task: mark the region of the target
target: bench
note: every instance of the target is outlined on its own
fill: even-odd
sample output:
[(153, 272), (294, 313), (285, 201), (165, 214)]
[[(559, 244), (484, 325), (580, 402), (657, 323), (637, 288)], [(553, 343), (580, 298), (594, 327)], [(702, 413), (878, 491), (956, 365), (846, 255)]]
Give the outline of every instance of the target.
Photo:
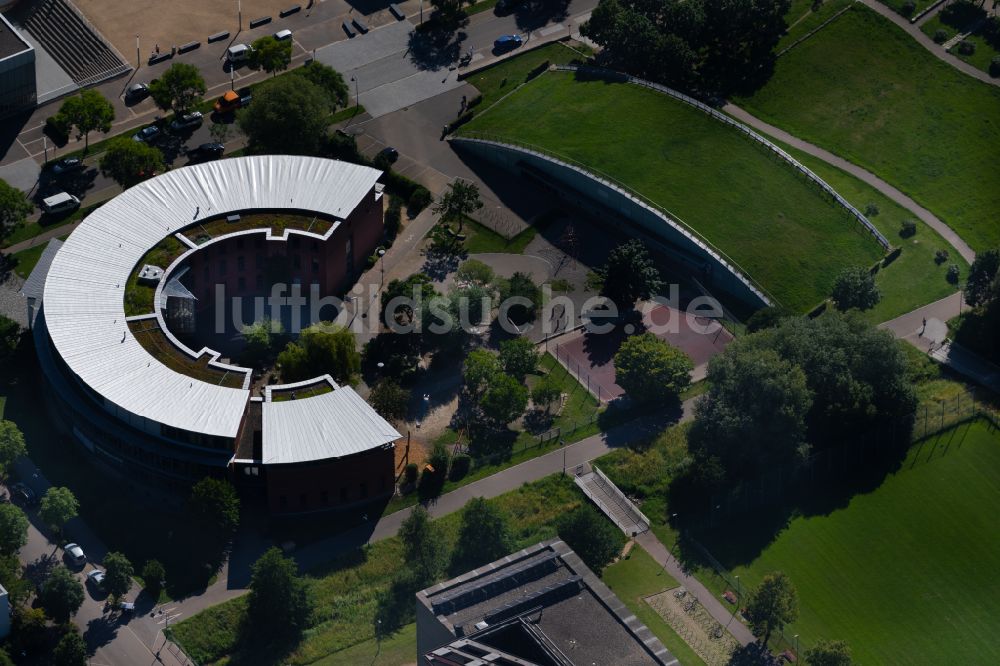
[(342, 24), (342, 28), (348, 37), (352, 38), (355, 36), (355, 32), (350, 23), (345, 19)]
[(404, 20), (406, 17), (397, 4), (391, 3), (389, 6), (389, 10), (392, 14), (397, 20)]
[(301, 9), (301, 5), (294, 5), (290, 7), (279, 12), (279, 17), (284, 18), (293, 14), (298, 13)]
[(369, 30), (366, 24), (359, 18), (356, 17), (351, 20), (361, 34), (366, 34)]
[(269, 23), (271, 22), (272, 18), (270, 15), (265, 17), (261, 17), (254, 19), (250, 20), (249, 25), (251, 29), (253, 29)]
[(200, 47), (200, 41), (193, 41), (181, 45), (178, 49), (178, 53), (185, 53), (196, 49)]
[(230, 36), (230, 31), (223, 31), (211, 35), (207, 38), (208, 43), (212, 43), (226, 39)]

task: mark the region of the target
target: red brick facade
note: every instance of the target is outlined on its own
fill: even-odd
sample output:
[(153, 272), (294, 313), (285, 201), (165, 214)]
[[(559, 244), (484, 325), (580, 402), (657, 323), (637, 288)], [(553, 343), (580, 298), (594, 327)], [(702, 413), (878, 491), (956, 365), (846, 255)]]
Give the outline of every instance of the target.
[(390, 493), (394, 490), (394, 452), (390, 445), (342, 458), (287, 465), (266, 465), (265, 469), (268, 506), (271, 514), (285, 514), (328, 510), (375, 499)]

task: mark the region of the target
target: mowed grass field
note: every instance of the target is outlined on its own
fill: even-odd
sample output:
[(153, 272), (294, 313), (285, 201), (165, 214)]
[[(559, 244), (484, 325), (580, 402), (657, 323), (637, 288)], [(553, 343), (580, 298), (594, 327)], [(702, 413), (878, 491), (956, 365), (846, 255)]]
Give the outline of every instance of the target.
[[(875, 491), (853, 497), (847, 506), (826, 515), (796, 518), (752, 562), (739, 564), (725, 547), (746, 537), (735, 527), (709, 544), (715, 556), (747, 585), (756, 586), (764, 574), (778, 569), (788, 574), (799, 592), (800, 619), (785, 630), (788, 637), (799, 633), (803, 648), (822, 638), (845, 639), (850, 645), (857, 664), (1000, 664), (1000, 577), (1000, 532), (995, 525), (1000, 506), (1000, 432), (981, 420), (949, 430), (914, 447), (898, 472), (888, 477)], [(713, 588), (721, 586), (721, 579), (715, 578)]]
[(628, 84), (577, 79), (573, 73), (551, 72), (541, 75), (474, 119), (465, 131), (480, 131), (541, 147), (545, 151), (577, 160), (632, 187), (693, 229), (726, 254), (787, 307), (804, 312), (827, 297), (837, 272), (847, 266), (869, 266), (882, 256), (881, 246), (858, 230), (845, 211), (821, 197), (819, 190), (738, 132), (694, 108), (656, 92)]
[(977, 251), (1000, 245), (1000, 226), (996, 213), (1000, 206), (1000, 179), (994, 177), (1000, 146), (1000, 89), (973, 79), (934, 57), (902, 30), (857, 2), (853, 9), (777, 60), (773, 78), (751, 97), (735, 100), (740, 106), (799, 137), (820, 145), (870, 170), (901, 189), (937, 215)]

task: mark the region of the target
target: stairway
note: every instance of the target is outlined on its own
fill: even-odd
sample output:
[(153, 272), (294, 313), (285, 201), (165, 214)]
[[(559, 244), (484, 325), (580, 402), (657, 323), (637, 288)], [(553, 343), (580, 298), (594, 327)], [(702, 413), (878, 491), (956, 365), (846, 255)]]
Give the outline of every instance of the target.
[(131, 68), (110, 44), (105, 41), (69, 0), (42, 0), (30, 4), (19, 22), (44, 48), (81, 88), (129, 72)]
[(574, 480), (588, 498), (592, 500), (602, 512), (618, 526), (626, 535), (631, 537), (649, 531), (649, 520), (624, 494), (614, 483), (595, 467), (592, 472), (576, 476)]

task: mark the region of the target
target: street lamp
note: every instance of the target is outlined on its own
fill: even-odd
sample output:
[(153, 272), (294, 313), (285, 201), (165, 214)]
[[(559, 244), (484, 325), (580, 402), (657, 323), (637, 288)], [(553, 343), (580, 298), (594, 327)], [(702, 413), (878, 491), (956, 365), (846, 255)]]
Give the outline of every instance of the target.
[(242, 19), (241, 0), (237, 0), (238, 16), (238, 32), (242, 32)]
[(741, 599), (741, 587), (740, 576), (736, 574), (735, 578), (737, 583), (738, 590), (737, 591), (737, 605), (738, 605)]
[(137, 70), (141, 65), (140, 47), (139, 42), (139, 36), (140, 35), (136, 34), (136, 41), (137, 63)]
[(379, 248), (377, 252), (381, 260), (381, 274), (380, 289), (384, 283), (384, 257), (386, 253), (385, 249)]
[(799, 634), (794, 634), (793, 638), (795, 642), (795, 652), (796, 656), (798, 656), (799, 650), (799, 644), (798, 637), (799, 639)]

